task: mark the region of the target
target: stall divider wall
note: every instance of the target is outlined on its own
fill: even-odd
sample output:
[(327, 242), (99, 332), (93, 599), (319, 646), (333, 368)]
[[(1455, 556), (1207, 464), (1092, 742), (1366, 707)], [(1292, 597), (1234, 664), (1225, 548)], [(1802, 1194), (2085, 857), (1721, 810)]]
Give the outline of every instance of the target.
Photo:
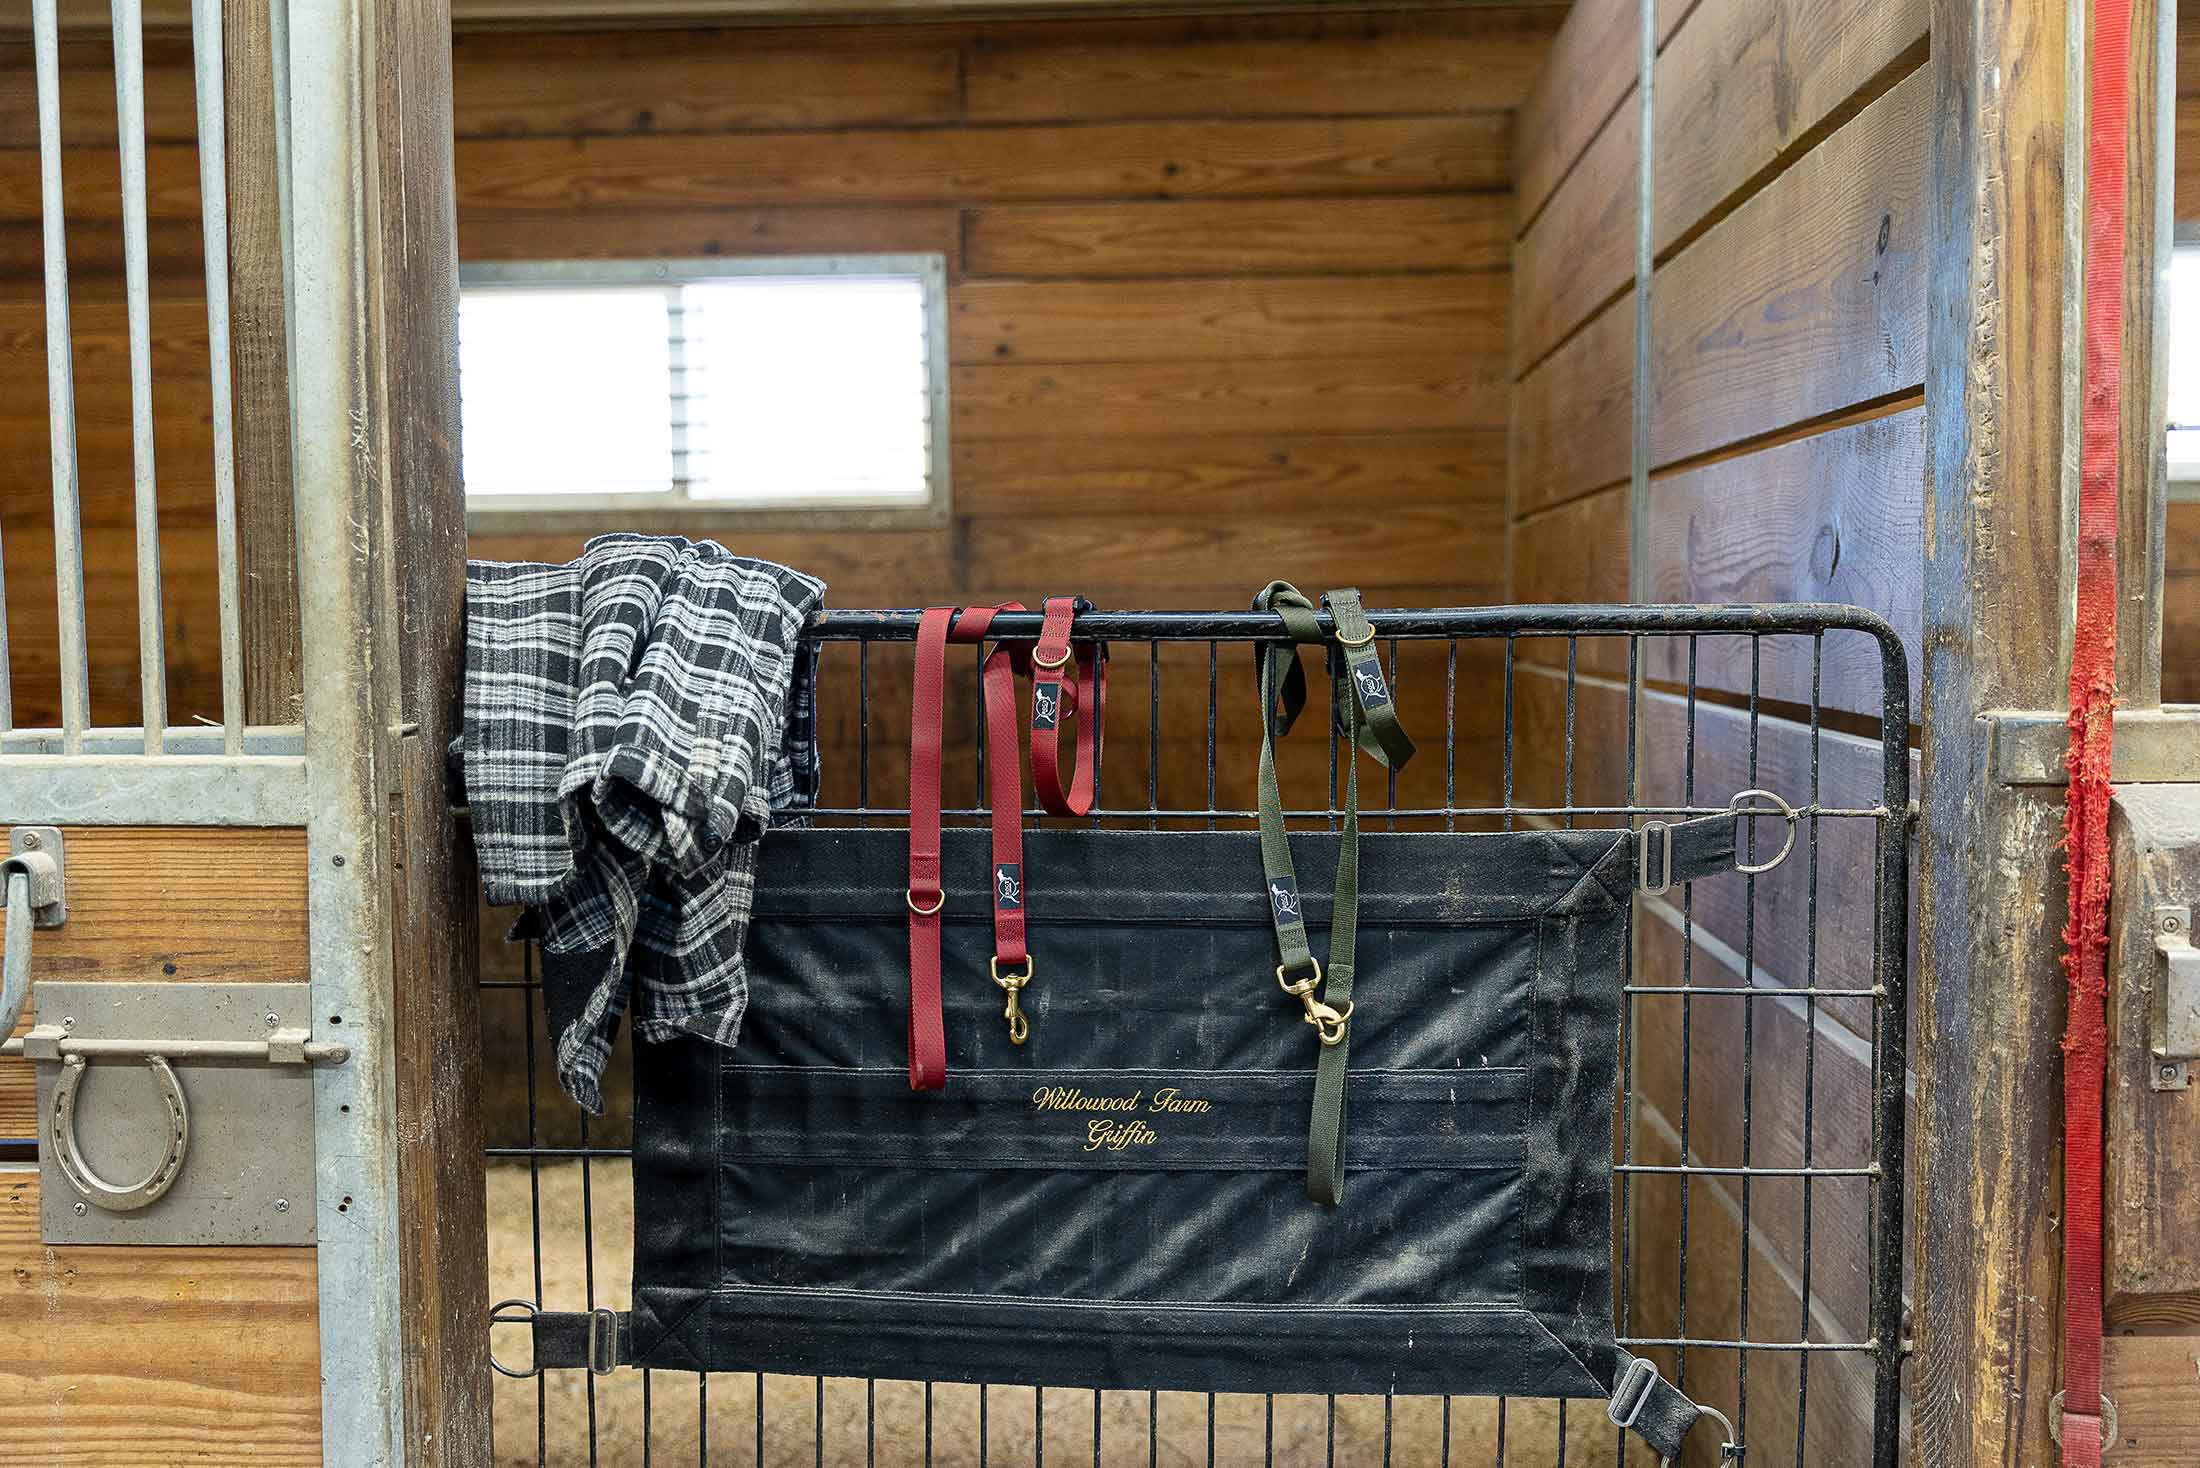
[[(1705, 0), (1656, 8), (1650, 148), (1642, 147), (1640, 12), (1633, 0), (1581, 0), (1554, 45), (1553, 64), (1521, 114), (1513, 353), (1513, 596), (1520, 601), (1829, 601), (1856, 602), (1888, 616), (1917, 654), (1922, 526), (1926, 140), (1931, 97), (1924, 0)], [(1869, 1329), (1865, 1190), (1824, 1179), (1804, 1191), (1775, 1179), (1632, 1179), (1633, 1333), (1678, 1335), (1680, 1270), (1691, 1278), (1686, 1329), (1745, 1339), (1862, 1339)], [(1715, 799), (1756, 784), (1807, 799), (1814, 773), (1807, 713), (1815, 691), (1828, 712), (1814, 772), (1825, 803), (1870, 805), (1879, 780), (1877, 661), (1863, 642), (1753, 664), (1746, 639), (1652, 645), (1639, 668), (1637, 775), (1647, 793)], [(1759, 1167), (1860, 1152), (1869, 1143), (1870, 1016), (1839, 1003), (1713, 1004), (1649, 994), (1638, 1001), (1635, 1052), (1643, 1069), (1632, 1145), (1651, 1164), (1738, 1161), (1744, 1096), (1680, 1107), (1685, 1066), (1740, 1076), (1745, 1052), (1760, 1066), (1813, 1067), (1814, 1118), (1754, 1116)], [(1767, 880), (1752, 903), (1727, 892), (1647, 900), (1637, 939), (1640, 983), (1806, 987), (1871, 983), (1870, 928), (1831, 910), (1812, 950), (1795, 894)], [(1746, 1426), (1752, 1459), (1850, 1462), (1868, 1457), (1874, 1405), (1869, 1357), (1694, 1351), (1663, 1366)], [(1591, 802), (1623, 794), (1630, 673), (1622, 643), (1580, 646), (1575, 722), (1610, 757), (1575, 772)], [(1519, 695), (1546, 727), (1561, 724), (1565, 669), (1526, 667)], [(1822, 869), (1868, 871), (1854, 834), (1827, 824)], [(1636, 291), (1638, 249), (1655, 262), (1646, 313)], [(1562, 774), (1549, 758), (1530, 775), (1554, 789)], [(1733, 1284), (1748, 1275), (1748, 1317)], [(1729, 1281), (1698, 1297), (1694, 1280)], [(1767, 1099), (1794, 1105), (1801, 1087)]]
[[(2000, 786), (1981, 763), (1993, 710), (2060, 707), (2068, 638), (2068, 467), (2075, 442), (2075, 257), (2076, 75), (2061, 0), (1987, 7), (1956, 0), (1667, 0), (1646, 17), (1635, 0), (1580, 0), (1520, 116), (1509, 515), (1516, 600), (1853, 601), (1883, 613), (1909, 641), (1927, 783), (1922, 839), (1924, 961), (1912, 1074), (1917, 1347), (1903, 1397), (1918, 1452), (1934, 1463), (2044, 1459), (2059, 1321), (2053, 1230), (2061, 989), (2054, 960), (2059, 790)], [(1646, 658), (1633, 696), (1622, 648), (1583, 644), (1574, 720), (1614, 747), (1635, 696), (1641, 779), (1727, 787), (1809, 780), (1809, 730), (1776, 717), (1821, 693), (1830, 710), (1867, 713), (1879, 692), (1869, 662), (1828, 641), (1821, 664), (1753, 662), (1748, 644), (1704, 640)], [(2166, 600), (2155, 373), (2153, 116), (2162, 12), (2137, 5), (2124, 583), (2119, 669), (2126, 707), (2147, 708), (2191, 681), (2176, 657), (2183, 565), (2173, 505)], [(1679, 1270), (1675, 1236), (1686, 1228), (1689, 1269), (1751, 1274), (1750, 1318), (1726, 1321), (1747, 1337), (1799, 1313), (1807, 1281), (1812, 1321), (1861, 1326), (1848, 1252), (1868, 1225), (1858, 1202), (1820, 1184), (1804, 1253), (1793, 1206), (1709, 1180), (1685, 1200), (1636, 1180), (1636, 1275), (1650, 1289)], [(1769, 882), (1755, 904), (1648, 902), (1637, 961), (1664, 983), (1794, 985), (1810, 973), (1868, 982), (1868, 951), (1839, 914), (1811, 952)], [(1637, 1053), (1729, 1068), (1744, 1048), (1794, 1061), (1811, 1035), (1822, 1119), (1855, 1113), (1825, 1101), (1867, 1084), (1865, 1043), (1836, 1006), (1763, 1007), (1745, 1035), (1731, 1006), (1696, 1005), (1692, 1013), (1641, 1012)], [(1832, 1357), (1810, 1369), (1808, 1441), (1782, 1440), (1782, 1406), (1801, 1386), (1792, 1362), (1747, 1369), (1754, 1459), (1766, 1424), (1781, 1460), (1850, 1461), (1861, 1455), (1870, 1382)], [(2111, 1394), (2124, 1391), (2125, 1456), (2136, 1462), (2190, 1461), (2176, 1345), (2131, 1326), (2110, 1343)], [(1633, 1141), (1650, 1156), (1716, 1150), (1733, 1118), (1671, 1111), (1677, 1083), (1652, 1063)], [(1872, 788), (1878, 753), (1840, 711), (1817, 736), (1824, 799)], [(1729, 1412), (1739, 1406), (1740, 1363), (1690, 1358), (1689, 1377)], [(1521, 696), (1557, 728), (1563, 669), (1524, 673)], [(1575, 772), (1614, 790), (1626, 771), (1611, 760)], [(1970, 915), (2007, 909), (2019, 919), (1986, 934)], [(1747, 708), (1774, 715), (1744, 748)], [(1636, 1328), (1673, 1300), (1635, 1299)], [(1655, 57), (1647, 109), (1639, 85), (1643, 51)], [(1690, 667), (1712, 693), (1680, 699)], [(1653, 263), (1640, 301), (1637, 255)], [(1532, 778), (1560, 780), (1554, 757)]]
[[(312, 1038), (344, 1052), (312, 1073), (314, 1184), (271, 1206), (313, 1218), (316, 1242), (301, 1246), (44, 1244), (38, 1174), (18, 1139), (37, 1133), (30, 1066), (0, 1059), (0, 1258), (13, 1295), (0, 1309), (0, 1379), (9, 1403), (11, 1462), (474, 1465), (488, 1458), (488, 1396), (471, 886), (442, 778), (460, 654), (464, 524), (455, 475), (455, 234), (450, 215), (448, 12), (436, 1), (300, 0), (228, 9), (242, 33), (226, 46), (202, 6), (196, 47), (171, 34), (148, 44), (162, 82), (140, 89), (133, 44), (114, 55), (32, 6), (41, 64), (14, 16), (0, 36), (0, 366), (7, 380), (4, 488), (13, 700), (0, 700), (0, 823), (62, 826), (68, 921), (33, 940), (31, 979), (140, 985), (270, 982), (309, 988)], [(213, 469), (228, 426), (215, 379), (218, 327), (239, 325), (236, 508)], [(196, 120), (226, 109), (228, 178), (201, 204)], [(199, 248), (218, 261), (225, 221), (241, 226), (228, 262), (235, 312), (210, 311)], [(129, 168), (143, 102), (147, 229), (135, 231)], [(278, 97), (288, 97), (293, 187), (277, 171)], [(151, 359), (151, 393), (125, 391), (131, 356)], [(131, 1079), (121, 1065), (95, 1083), (114, 1105)], [(47, 331), (68, 311), (75, 327), (48, 358)], [(135, 38), (138, 7), (120, 4), (117, 33)]]

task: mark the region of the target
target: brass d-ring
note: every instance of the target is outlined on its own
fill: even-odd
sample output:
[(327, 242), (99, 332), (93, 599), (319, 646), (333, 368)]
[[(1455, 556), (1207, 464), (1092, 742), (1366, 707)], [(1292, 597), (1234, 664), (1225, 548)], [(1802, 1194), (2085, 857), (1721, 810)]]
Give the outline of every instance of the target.
[(144, 1209), (165, 1194), (176, 1180), (189, 1145), (189, 1113), (183, 1090), (168, 1060), (156, 1054), (142, 1057), (159, 1086), (166, 1113), (166, 1143), (163, 1156), (146, 1177), (134, 1184), (119, 1187), (101, 1178), (84, 1157), (77, 1132), (76, 1117), (79, 1090), (88, 1067), (82, 1055), (65, 1056), (53, 1103), (52, 1122), (56, 1159), (70, 1185), (88, 1201), (112, 1213)]
[(923, 916), (935, 915), (941, 911), (944, 906), (945, 896), (943, 888), (931, 907), (918, 906), (912, 889), (905, 889), (905, 900), (911, 912)]
[(1377, 634), (1371, 623), (1364, 634), (1357, 638), (1347, 638), (1340, 629), (1336, 634), (1336, 640), (1341, 647), (1355, 647), (1364, 646), (1372, 642)]
[(1031, 660), (1035, 666), (1051, 670), (1060, 668), (1068, 663), (1073, 654), (1073, 648), (1065, 646), (1060, 656), (1050, 660), (1041, 655), (1035, 647), (1031, 656)]

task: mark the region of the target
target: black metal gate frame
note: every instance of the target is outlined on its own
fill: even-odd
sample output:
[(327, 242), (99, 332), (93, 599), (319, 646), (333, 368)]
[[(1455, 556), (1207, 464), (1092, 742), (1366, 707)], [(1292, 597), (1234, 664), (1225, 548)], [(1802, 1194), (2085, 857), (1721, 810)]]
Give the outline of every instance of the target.
[[(1684, 1387), (1688, 1348), (1736, 1351), (1746, 1443), (1747, 1363), (1751, 1352), (1796, 1352), (1806, 1370), (1812, 1352), (1866, 1352), (1873, 1364), (1874, 1468), (1893, 1468), (1899, 1458), (1904, 1220), (1910, 709), (1907, 653), (1894, 627), (1869, 610), (1830, 604), (1717, 606), (1546, 605), (1370, 611), (1395, 685), (1400, 643), (1447, 643), (1443, 806), (1400, 809), (1395, 771), (1387, 777), (1387, 806), (1365, 818), (1489, 819), (1511, 828), (1516, 821), (1641, 820), (1714, 813), (1727, 807), (1637, 803), (1637, 737), (1642, 693), (1649, 687), (1643, 674), (1642, 643), (1649, 638), (1683, 640), (1688, 646), (1687, 801), (1693, 801), (1698, 638), (1749, 638), (1751, 683), (1747, 698), (1752, 772), (1756, 762), (1763, 639), (1810, 639), (1812, 674), (1807, 718), (1792, 704), (1774, 715), (1807, 726), (1811, 742), (1811, 790), (1794, 808), (1805, 824), (1813, 875), (1809, 913), (1811, 953), (1816, 954), (1818, 821), (1822, 818), (1871, 819), (1876, 829), (1871, 989), (1800, 986), (1711, 988), (1625, 983), (1630, 1018), (1637, 994), (1803, 998), (1814, 1015), (1820, 998), (1864, 998), (1872, 1004), (1872, 1145), (1865, 1167), (1810, 1165), (1815, 1094), (1806, 1081), (1802, 1117), (1805, 1165), (1799, 1168), (1715, 1167), (1634, 1162), (1633, 1024), (1623, 1026), (1621, 1155), (1615, 1173), (1739, 1177), (1756, 1177), (1803, 1178), (1804, 1326), (1808, 1326), (1809, 1179), (1863, 1176), (1869, 1197), (1869, 1315), (1866, 1339), (1856, 1341), (1768, 1340), (1625, 1334), (1634, 1263), (1630, 1235), (1631, 1189), (1619, 1189), (1619, 1340), (1630, 1349), (1672, 1348)], [(1278, 618), (1253, 612), (1134, 611), (1084, 613), (1075, 620), (1077, 638), (1148, 647), (1149, 737), (1144, 805), (1108, 805), (1104, 770), (1092, 819), (1116, 823), (1251, 820), (1255, 810), (1217, 807), (1216, 758), (1219, 647), (1277, 639)], [(1835, 809), (1818, 803), (1824, 640), (1829, 633), (1858, 633), (1875, 641), (1883, 680), (1878, 727), (1884, 785), (1877, 807)], [(1621, 805), (1575, 805), (1577, 650), (1583, 638), (1624, 638), (1627, 646), (1626, 799)], [(1514, 803), (1515, 648), (1526, 639), (1563, 639), (1566, 645), (1563, 803), (1535, 806)], [(1163, 809), (1159, 800), (1162, 644), (1207, 643), (1206, 805)], [(1456, 799), (1458, 661), (1460, 642), (1502, 642), (1505, 661), (1500, 805), (1461, 806)], [(857, 804), (816, 809), (820, 820), (905, 819), (908, 807), (873, 803), (870, 783), (872, 645), (914, 641), (919, 612), (839, 610), (814, 615), (804, 636), (823, 644), (854, 644), (857, 659), (858, 735)], [(580, 1148), (536, 1144), (535, 987), (532, 961), (522, 981), (490, 981), (484, 987), (526, 990), (529, 1029), (528, 1146), (489, 1146), (491, 1158), (573, 1158), (588, 1158), (625, 1156), (628, 1148), (590, 1147), (583, 1117)], [(1338, 741), (1331, 727), (1327, 807), (1290, 809), (1292, 819), (1334, 821), (1338, 809)], [(1036, 639), (1043, 619), (1037, 613), (1003, 613), (991, 624), (994, 637), (1011, 642)], [(1804, 1468), (1808, 1399), (1798, 1402), (1794, 1463)], [(1685, 1191), (1677, 1298), (1686, 1309)], [(593, 1214), (584, 1213), (590, 1299), (593, 1307)], [(547, 1407), (538, 1395), (538, 1454), (547, 1456)], [(532, 1229), (539, 1296), (542, 1246), (539, 1204)], [(1749, 1320), (1746, 1260), (1740, 1282), (1738, 1320)], [(593, 1381), (589, 1382), (590, 1462), (596, 1460)], [(764, 1439), (764, 1398), (756, 1396), (758, 1462)], [(1503, 1401), (1498, 1402), (1498, 1463), (1505, 1463)], [(926, 1383), (926, 1462), (931, 1452), (930, 1383)], [(1743, 1157), (1749, 1156), (1750, 1116), (1745, 1104), (1742, 1121)], [(982, 818), (982, 806), (945, 811), (953, 818)], [(1749, 1096), (1751, 1053), (1745, 1044), (1741, 1083)], [(1209, 1399), (1208, 1462), (1213, 1462), (1214, 1417)], [(1099, 1461), (1101, 1421), (1094, 1412), (1094, 1463)], [(824, 1454), (823, 1410), (817, 1416), (819, 1462)], [(1769, 1445), (1750, 1454), (1761, 1462), (1777, 1461)], [(1451, 1461), (1448, 1407), (1442, 1461)], [(983, 787), (984, 739), (974, 743)], [(1383, 1462), (1390, 1462), (1387, 1402)], [(1561, 1403), (1560, 1463), (1566, 1451)], [(644, 1373), (645, 1442), (649, 1393)]]

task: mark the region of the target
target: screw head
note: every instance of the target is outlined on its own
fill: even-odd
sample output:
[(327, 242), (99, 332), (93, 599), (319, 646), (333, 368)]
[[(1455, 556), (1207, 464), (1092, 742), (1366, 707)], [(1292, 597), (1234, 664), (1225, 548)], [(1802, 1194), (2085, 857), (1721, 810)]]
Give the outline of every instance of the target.
[(20, 845), (23, 850), (32, 851), (42, 849), (43, 839), (39, 833), (33, 831), (23, 833), (20, 839)]
[(278, 1198), (274, 1204), (275, 1211), (279, 1213), (287, 1212), (289, 1205), (287, 1199)]
[(2159, 1067), (2158, 1075), (2161, 1080), (2168, 1081), (2173, 1081), (2177, 1078), (2178, 1068), (2175, 1064), (2165, 1063)]
[(74, 1214), (79, 1217), (86, 1215), (88, 1210), (86, 1202), (78, 1201), (72, 1205)]
[(272, 1029), (279, 1027), (279, 1018), (276, 1014), (271, 1012), (264, 1016), (266, 1026)]
[(73, 1030), (75, 1020), (73, 1016), (64, 1016), (61, 1022), (64, 1030)]
[(2160, 926), (2165, 933), (2176, 933), (2182, 931), (2185, 924), (2183, 914), (2175, 912), (2168, 912), (2161, 915)]

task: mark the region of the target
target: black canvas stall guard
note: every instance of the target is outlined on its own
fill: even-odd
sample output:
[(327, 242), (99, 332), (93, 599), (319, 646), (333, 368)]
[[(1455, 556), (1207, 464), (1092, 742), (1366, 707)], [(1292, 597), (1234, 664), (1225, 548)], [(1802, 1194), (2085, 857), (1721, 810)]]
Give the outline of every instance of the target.
[[(644, 1048), (637, 1065), (633, 1311), (536, 1317), (536, 1363), (1196, 1390), (1599, 1397), (1666, 1456), (1676, 1452), (1699, 1409), (1615, 1343), (1611, 1283), (1612, 1129), (1622, 977), (1632, 893), (1735, 869), (1738, 813), (1642, 828), (1362, 835), (1360, 969), (1349, 1084), (1351, 1197), (1334, 1209), (1307, 1201), (1305, 1128), (1314, 1084), (1313, 1039), (1273, 980), (1274, 942), (1258, 853), (1249, 833), (1054, 829), (1028, 832), (1027, 861), (1045, 874), (1044, 960), (1029, 1044), (1011, 1044), (985, 969), (991, 941), (987, 832), (945, 832), (947, 1088), (912, 1092), (906, 1066), (906, 838), (900, 829), (796, 829), (766, 836), (750, 937), (751, 1010), (735, 1050), (689, 1040)], [(1289, 836), (1314, 941), (1326, 940), (1337, 834)]]

